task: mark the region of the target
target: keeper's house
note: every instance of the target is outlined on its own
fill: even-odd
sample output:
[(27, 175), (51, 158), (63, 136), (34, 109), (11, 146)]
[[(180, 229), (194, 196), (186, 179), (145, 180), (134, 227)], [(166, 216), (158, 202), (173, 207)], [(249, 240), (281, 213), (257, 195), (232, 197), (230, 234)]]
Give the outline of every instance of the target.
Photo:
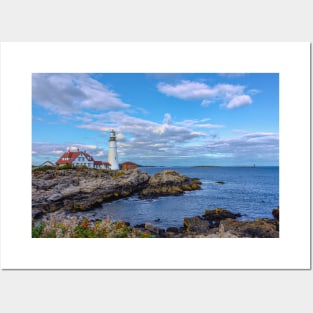
[(108, 162), (96, 161), (95, 162), (94, 158), (85, 151), (79, 151), (79, 149), (78, 148), (76, 152), (72, 152), (69, 150), (66, 152), (57, 160), (56, 165), (60, 166), (61, 165), (69, 164), (75, 166), (86, 166), (89, 168), (108, 169), (110, 168), (110, 164)]

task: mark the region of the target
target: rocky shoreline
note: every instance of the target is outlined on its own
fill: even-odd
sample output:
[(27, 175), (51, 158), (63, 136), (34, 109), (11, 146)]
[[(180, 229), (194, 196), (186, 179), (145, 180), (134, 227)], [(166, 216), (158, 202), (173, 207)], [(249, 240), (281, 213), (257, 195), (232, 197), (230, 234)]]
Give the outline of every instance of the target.
[(170, 227), (166, 229), (159, 228), (149, 223), (135, 226), (133, 227), (142, 231), (148, 231), (150, 235), (156, 238), (279, 238), (279, 208), (273, 209), (272, 213), (274, 218), (272, 219), (264, 218), (244, 221), (236, 219), (242, 215), (240, 214), (235, 214), (228, 210), (219, 208), (215, 208), (214, 210), (206, 210), (204, 215), (200, 216), (186, 217), (183, 222), (183, 227)]
[[(279, 238), (279, 208), (272, 210), (273, 219), (266, 218), (251, 220), (237, 220), (242, 216), (217, 207), (213, 210), (206, 210), (202, 216), (185, 217), (181, 227), (169, 227), (164, 229), (147, 222), (143, 224), (131, 227), (127, 221), (94, 220), (77, 216), (77, 212), (84, 211), (100, 206), (102, 202), (115, 200), (137, 194), (141, 198), (152, 198), (160, 196), (179, 195), (187, 191), (201, 189), (201, 182), (196, 178), (190, 178), (172, 170), (165, 170), (151, 177), (146, 173), (137, 169), (128, 171), (112, 171), (77, 168), (73, 169), (49, 169), (33, 171), (32, 192), (33, 237), (127, 237), (174, 238)], [(76, 213), (71, 217), (65, 217), (69, 213)]]
[(85, 217), (70, 216), (72, 217), (57, 216), (57, 214), (50, 215), (36, 224), (33, 220), (33, 238), (133, 238), (279, 238), (279, 208), (273, 209), (272, 213), (274, 217), (273, 219), (264, 218), (247, 221), (241, 221), (236, 219), (242, 214), (236, 214), (224, 209), (217, 208), (213, 210), (206, 210), (203, 216), (184, 217), (183, 226), (179, 228), (176, 227), (160, 228), (148, 222), (144, 224), (138, 225), (131, 227), (129, 223), (124, 221), (112, 221), (107, 218), (100, 220), (91, 220)]
[(32, 215), (34, 219), (41, 218), (44, 214), (58, 211), (71, 212), (85, 211), (100, 206), (103, 202), (115, 200), (137, 194), (142, 198), (150, 198), (169, 195), (178, 195), (188, 191), (200, 189), (201, 182), (195, 178), (190, 178), (173, 170), (165, 170), (150, 177), (148, 174), (137, 169), (126, 171), (112, 171), (78, 168), (72, 169), (47, 169), (43, 170), (39, 169), (32, 172)]

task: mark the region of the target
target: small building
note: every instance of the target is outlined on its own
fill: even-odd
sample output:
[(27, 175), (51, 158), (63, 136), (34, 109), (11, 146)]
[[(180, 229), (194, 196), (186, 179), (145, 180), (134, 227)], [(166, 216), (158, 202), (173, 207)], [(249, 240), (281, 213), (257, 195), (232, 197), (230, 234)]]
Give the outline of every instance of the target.
[(89, 154), (85, 151), (80, 151), (78, 148), (76, 152), (72, 152), (69, 150), (66, 152), (57, 160), (56, 165), (60, 166), (61, 165), (65, 165), (67, 164), (75, 166), (87, 166), (88, 168), (105, 169), (110, 169), (111, 165), (110, 163), (101, 161), (97, 161)]
[(127, 162), (122, 163), (120, 167), (121, 167), (122, 170), (128, 170), (135, 169), (139, 166), (138, 165), (132, 162), (127, 161)]
[(99, 169), (110, 169), (111, 164), (108, 162), (98, 161), (94, 161), (94, 168)]
[(69, 164), (75, 166), (86, 166), (90, 168), (94, 168), (94, 161), (93, 157), (89, 155), (86, 151), (79, 151), (79, 149), (78, 148), (76, 152), (72, 152), (69, 150), (62, 155), (57, 161), (56, 164), (58, 165), (62, 165)]
[(51, 167), (55, 167), (56, 165), (56, 164), (50, 161), (46, 161), (40, 165), (39, 166), (39, 167), (50, 166)]

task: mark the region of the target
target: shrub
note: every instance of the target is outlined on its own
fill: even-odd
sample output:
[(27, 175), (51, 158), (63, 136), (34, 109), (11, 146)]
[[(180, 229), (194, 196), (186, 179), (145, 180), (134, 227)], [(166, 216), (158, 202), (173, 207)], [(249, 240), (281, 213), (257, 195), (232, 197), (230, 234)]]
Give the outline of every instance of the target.
[(59, 170), (68, 169), (72, 169), (75, 167), (71, 164), (66, 164), (58, 166), (55, 168)]
[(46, 220), (41, 222), (36, 226), (33, 221), (32, 228), (32, 237), (35, 238), (151, 238), (153, 237), (149, 232), (129, 227), (129, 224), (122, 221), (113, 222), (108, 218), (103, 219), (102, 221), (92, 222), (87, 218), (82, 218), (80, 221), (77, 217), (65, 218), (63, 216), (60, 218), (55, 215)]
[(37, 226), (36, 227), (33, 221), (32, 228), (32, 236), (33, 238), (37, 238), (41, 237), (43, 231), (45, 226), (45, 223), (41, 221), (39, 225)]
[(44, 172), (48, 170), (52, 170), (56, 168), (52, 166), (50, 166), (44, 165), (46, 166), (38, 167), (32, 167), (32, 171), (35, 172)]

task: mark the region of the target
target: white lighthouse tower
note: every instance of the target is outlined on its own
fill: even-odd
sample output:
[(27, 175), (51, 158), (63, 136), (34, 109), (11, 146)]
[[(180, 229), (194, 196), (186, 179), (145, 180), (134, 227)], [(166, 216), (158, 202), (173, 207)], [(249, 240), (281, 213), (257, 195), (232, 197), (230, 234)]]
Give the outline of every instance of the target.
[(117, 147), (115, 131), (112, 129), (110, 133), (109, 145), (108, 162), (112, 165), (110, 166), (111, 170), (118, 170), (119, 168), (118, 158), (117, 151)]

